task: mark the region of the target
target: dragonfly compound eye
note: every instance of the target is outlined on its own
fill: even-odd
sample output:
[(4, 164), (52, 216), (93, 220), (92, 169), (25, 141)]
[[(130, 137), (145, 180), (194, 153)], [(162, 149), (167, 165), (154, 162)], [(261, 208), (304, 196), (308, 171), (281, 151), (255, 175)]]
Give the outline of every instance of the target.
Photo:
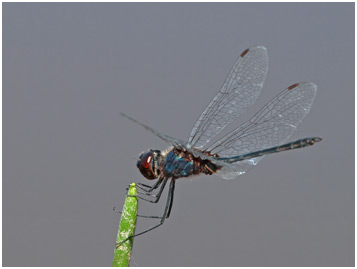
[(143, 154), (145, 155), (141, 157), (141, 165), (145, 168), (149, 168), (150, 164), (151, 166), (152, 157), (153, 153), (151, 152), (147, 152), (149, 153)]
[(153, 171), (153, 163), (154, 153), (151, 151), (148, 152), (141, 155), (140, 154), (140, 158), (137, 163), (137, 166), (140, 171), (144, 177), (151, 180), (157, 178), (157, 177)]

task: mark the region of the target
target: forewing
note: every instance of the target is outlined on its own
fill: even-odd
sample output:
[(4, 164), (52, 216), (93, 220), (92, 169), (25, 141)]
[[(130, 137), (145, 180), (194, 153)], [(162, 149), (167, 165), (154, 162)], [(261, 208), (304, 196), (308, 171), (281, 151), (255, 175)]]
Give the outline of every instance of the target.
[(153, 128), (150, 127), (140, 122), (129, 116), (124, 113), (120, 113), (122, 116), (145, 128), (148, 131), (152, 133), (160, 138), (166, 142), (176, 147), (181, 147), (179, 148), (187, 149), (185, 145), (186, 142), (172, 137), (165, 134), (161, 133)]
[(261, 46), (257, 46), (248, 49), (241, 54), (226, 79), (220, 90), (205, 109), (194, 126), (188, 141), (188, 145), (197, 148), (201, 148), (207, 144), (211, 138), (215, 136), (241, 113), (246, 110), (249, 106), (253, 104), (260, 93), (268, 70), (268, 58), (266, 48)]
[[(317, 88), (313, 83), (302, 82), (291, 86), (282, 92), (262, 108), (255, 116), (232, 132), (222, 138), (211, 146), (207, 150), (217, 154), (222, 157), (236, 156), (277, 146), (286, 143), (295, 131), (297, 127), (303, 120), (310, 110), (315, 97)], [(246, 172), (257, 164), (263, 157), (259, 157), (248, 160), (245, 160), (225, 166), (217, 173), (222, 177), (228, 179), (233, 178)]]

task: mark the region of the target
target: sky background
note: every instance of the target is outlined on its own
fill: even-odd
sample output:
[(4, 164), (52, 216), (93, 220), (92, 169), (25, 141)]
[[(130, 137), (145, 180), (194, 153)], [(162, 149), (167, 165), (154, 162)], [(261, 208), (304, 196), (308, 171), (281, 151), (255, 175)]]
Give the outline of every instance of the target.
[[(166, 149), (167, 145), (158, 138), (118, 114), (124, 112), (162, 132), (181, 139), (187, 139), (197, 118), (217, 92), (238, 56), (249, 46), (264, 45), (269, 53), (269, 70), (263, 91), (254, 106), (232, 124), (232, 128), (242, 123), (282, 90), (296, 82), (307, 81), (317, 84), (318, 92), (312, 109), (291, 140), (312, 136), (321, 136), (324, 140), (313, 147), (268, 156), (253, 169), (235, 180), (227, 181), (215, 176), (201, 176), (177, 181), (174, 204), (170, 218), (159, 228), (135, 239), (131, 266), (354, 266), (354, 12), (354, 3), (93, 3), (3, 3), (3, 266), (111, 266), (117, 230), (120, 216), (112, 210), (113, 206), (122, 207), (129, 182), (149, 183), (134, 166), (140, 153), (150, 148)], [(139, 203), (139, 213), (152, 215), (162, 214), (165, 197), (158, 205)], [(154, 220), (138, 219), (137, 233), (155, 224)]]

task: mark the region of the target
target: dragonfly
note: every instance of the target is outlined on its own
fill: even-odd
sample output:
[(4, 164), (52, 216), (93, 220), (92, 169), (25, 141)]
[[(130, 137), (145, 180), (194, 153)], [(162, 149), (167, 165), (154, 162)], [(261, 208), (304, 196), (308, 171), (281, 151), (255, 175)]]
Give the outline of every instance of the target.
[(219, 133), (255, 102), (261, 91), (267, 74), (268, 66), (268, 58), (267, 49), (261, 45), (244, 50), (236, 61), (220, 89), (202, 113), (195, 124), (187, 141), (177, 139), (162, 133), (146, 125), (123, 113), (121, 115), (144, 128), (169, 144), (169, 148), (163, 151), (151, 149), (141, 154), (137, 162), (137, 167), (143, 176), (149, 180), (158, 180), (152, 185), (137, 183), (139, 190), (137, 198), (153, 203), (157, 203), (168, 181), (170, 181), (166, 204), (162, 216), (137, 216), (160, 219), (158, 224), (144, 231), (131, 236), (116, 245), (117, 247), (132, 237), (140, 235), (159, 227), (170, 215), (172, 207), (176, 180), (202, 174), (210, 175), (215, 174), (225, 179), (232, 179), (247, 172), (263, 159), (265, 155), (311, 146), (323, 139), (319, 137), (308, 137), (291, 142), (287, 142), (304, 118), (309, 113), (316, 95), (317, 88), (315, 84), (306, 82), (296, 83), (288, 87), (269, 102), (249, 120), (221, 138), (211, 142)]

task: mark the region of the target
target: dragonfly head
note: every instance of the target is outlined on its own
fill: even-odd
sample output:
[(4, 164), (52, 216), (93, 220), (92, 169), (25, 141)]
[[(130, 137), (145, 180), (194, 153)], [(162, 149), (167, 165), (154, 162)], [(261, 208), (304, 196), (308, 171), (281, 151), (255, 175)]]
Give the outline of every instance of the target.
[(158, 178), (158, 177), (160, 173), (160, 165), (162, 157), (161, 152), (162, 151), (157, 150), (153, 150), (151, 149), (147, 152), (143, 153), (139, 156), (139, 160), (137, 162), (137, 166), (143, 176), (148, 179), (151, 180)]

